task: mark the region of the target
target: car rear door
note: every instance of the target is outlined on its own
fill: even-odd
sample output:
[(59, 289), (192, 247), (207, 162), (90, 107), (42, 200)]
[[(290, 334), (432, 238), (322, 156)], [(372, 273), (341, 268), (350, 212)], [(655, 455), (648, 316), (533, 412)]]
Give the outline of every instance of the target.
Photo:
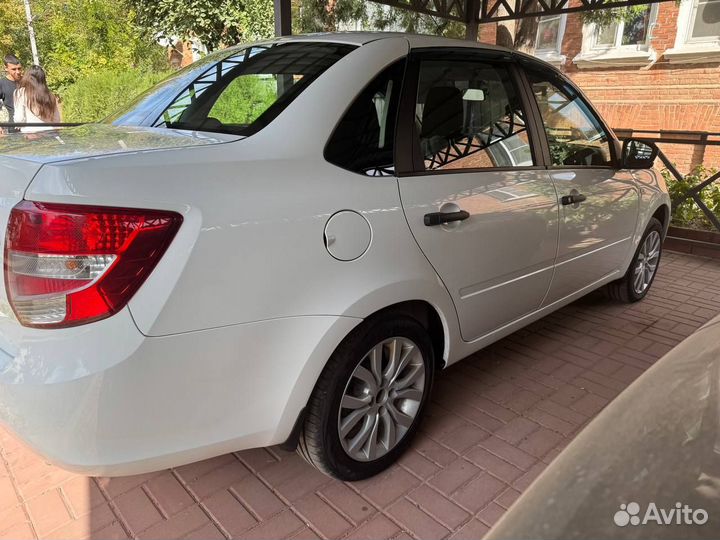
[(557, 247), (558, 213), (556, 192), (539, 160), (539, 145), (525, 123), (529, 96), (519, 84), (516, 65), (509, 53), (470, 48), (417, 51), (411, 55), (406, 75), (396, 149), (396, 168), (403, 207), (414, 237), (452, 296), (457, 309), (463, 340), (472, 341), (539, 308), (550, 286)]
[(557, 190), (560, 213), (560, 235), (553, 282), (544, 304), (545, 306), (584, 289), (590, 289), (600, 281), (614, 275), (621, 276), (623, 264), (632, 248), (632, 240), (639, 209), (639, 193), (634, 179), (629, 171), (619, 170), (614, 137), (578, 90), (554, 70), (534, 63), (524, 66), (537, 116), (541, 120), (548, 172)]

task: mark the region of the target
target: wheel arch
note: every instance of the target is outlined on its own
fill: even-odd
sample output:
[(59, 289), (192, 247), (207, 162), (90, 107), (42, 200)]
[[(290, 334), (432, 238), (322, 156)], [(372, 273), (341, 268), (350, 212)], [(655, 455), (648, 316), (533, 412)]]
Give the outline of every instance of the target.
[(366, 320), (391, 314), (404, 315), (414, 319), (418, 322), (426, 329), (433, 345), (434, 360), (436, 369), (443, 369), (446, 364), (446, 347), (448, 343), (447, 329), (439, 312), (432, 304), (425, 300), (418, 300), (403, 301), (390, 305), (377, 311), (366, 318)]
[[(459, 331), (456, 312), (447, 292), (443, 289), (448, 298), (444, 308), (438, 305), (444, 303), (442, 296), (435, 301), (419, 295), (410, 296), (405, 299), (389, 302), (391, 296), (384, 294), (387, 302), (378, 304), (364, 316), (360, 317), (357, 324), (342, 336), (337, 335), (325, 338), (332, 339), (333, 346), (320, 346), (307, 362), (302, 374), (288, 398), (284, 412), (273, 440), (273, 444), (281, 444), (284, 449), (291, 450), (295, 448), (304, 418), (305, 409), (320, 376), (332, 354), (348, 336), (361, 325), (374, 318), (392, 313), (411, 317), (427, 329), (432, 342), (436, 369), (445, 368), (449, 357), (453, 336), (459, 339)], [(358, 307), (356, 304), (346, 316), (355, 318)], [(383, 297), (382, 291), (376, 291), (375, 300)], [(363, 301), (363, 307), (367, 308), (369, 304)], [(333, 352), (327, 354), (328, 349)]]
[[(622, 265), (619, 268), (624, 274), (630, 266), (636, 250), (642, 237), (646, 230), (651, 219), (655, 218), (660, 221), (662, 229), (662, 239), (666, 237), (671, 218), (671, 203), (669, 195), (665, 189), (650, 189), (641, 184), (641, 194), (638, 219), (632, 237), (632, 241)], [(656, 176), (653, 172), (653, 179)]]
[(670, 208), (665, 204), (660, 204), (653, 213), (651, 217), (658, 219), (663, 227), (663, 239), (667, 234), (670, 222)]

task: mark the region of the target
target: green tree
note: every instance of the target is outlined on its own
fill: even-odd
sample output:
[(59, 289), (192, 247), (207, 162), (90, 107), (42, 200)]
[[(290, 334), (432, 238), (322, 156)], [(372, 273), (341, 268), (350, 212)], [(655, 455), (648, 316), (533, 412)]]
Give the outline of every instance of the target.
[(413, 12), (406, 9), (389, 7), (371, 2), (369, 6), (369, 30), (397, 30), (411, 33), (426, 34), (462, 39), (465, 37), (466, 27), (464, 23), (420, 13)]
[(413, 33), (438, 35), (447, 37), (462, 38), (465, 34), (465, 24), (411, 11), (406, 9), (377, 4), (368, 0), (296, 0), (293, 6), (293, 32), (302, 33), (336, 31), (359, 23), (359, 27), (364, 30), (377, 31), (393, 30)]
[(17, 50), (18, 45), (27, 34), (24, 9), (21, 1), (16, 2), (4, 0), (2, 8), (0, 11), (0, 51), (2, 56), (8, 52)]
[(278, 99), (278, 86), (275, 78), (256, 75), (240, 76), (232, 81), (215, 102), (208, 116), (214, 118), (225, 124), (250, 125)]
[[(708, 230), (714, 230), (714, 226), (707, 217), (691, 198), (685, 198), (681, 204), (674, 204), (678, 200), (683, 199), (690, 190), (719, 171), (714, 168), (708, 168), (701, 164), (684, 176), (683, 181), (678, 181), (667, 169), (663, 169), (661, 173), (665, 180), (671, 197), (674, 201), (673, 205), (672, 224), (677, 226)], [(711, 212), (720, 217), (720, 181), (715, 181), (702, 190), (699, 195), (701, 199)]]
[(365, 0), (301, 0), (296, 3), (293, 15), (293, 29), (294, 33), (329, 32), (338, 30), (338, 24), (359, 21), (367, 22), (368, 11)]
[[(156, 38), (135, 24), (135, 13), (125, 0), (33, 0), (34, 21), (41, 63), (47, 72), (50, 85), (56, 90), (61, 90), (78, 79), (101, 70), (111, 69), (116, 70), (136, 69), (147, 71), (168, 69), (166, 50), (156, 43)], [(31, 62), (30, 50), (22, 0), (3, 0), (3, 8), (0, 12), (0, 33), (4, 50), (15, 52), (26, 64)]]
[(139, 24), (166, 38), (198, 39), (210, 50), (244, 41), (251, 41), (272, 37), (274, 29), (274, 13), (272, 0), (130, 0), (135, 8)]
[(62, 102), (63, 121), (68, 122), (91, 122), (100, 120), (124, 107), (138, 95), (148, 88), (153, 86), (168, 75), (170, 71), (159, 72), (135, 70), (117, 70), (106, 68), (84, 76), (62, 90)]

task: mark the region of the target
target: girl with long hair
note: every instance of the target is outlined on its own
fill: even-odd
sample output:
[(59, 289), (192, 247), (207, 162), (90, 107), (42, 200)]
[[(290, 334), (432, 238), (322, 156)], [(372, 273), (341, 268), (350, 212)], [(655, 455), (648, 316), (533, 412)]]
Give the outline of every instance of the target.
[[(21, 80), (14, 95), (15, 107), (14, 122), (19, 123), (43, 123), (56, 124), (61, 121), (58, 98), (53, 94), (47, 85), (45, 71), (39, 66), (33, 65), (27, 71)], [(21, 133), (33, 133), (53, 129), (52, 127), (28, 127), (20, 128)]]

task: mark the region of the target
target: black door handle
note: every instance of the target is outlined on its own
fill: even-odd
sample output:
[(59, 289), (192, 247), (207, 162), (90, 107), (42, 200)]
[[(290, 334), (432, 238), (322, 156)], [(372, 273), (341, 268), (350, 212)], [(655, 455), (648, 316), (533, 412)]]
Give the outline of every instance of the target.
[(562, 197), (561, 200), (562, 205), (578, 204), (585, 201), (587, 198), (584, 194), (575, 194), (573, 195), (567, 195)]
[(470, 215), (467, 211), (462, 210), (454, 212), (437, 212), (429, 213), (424, 215), (424, 224), (427, 226), (434, 226), (455, 221), (461, 221), (469, 218)]

